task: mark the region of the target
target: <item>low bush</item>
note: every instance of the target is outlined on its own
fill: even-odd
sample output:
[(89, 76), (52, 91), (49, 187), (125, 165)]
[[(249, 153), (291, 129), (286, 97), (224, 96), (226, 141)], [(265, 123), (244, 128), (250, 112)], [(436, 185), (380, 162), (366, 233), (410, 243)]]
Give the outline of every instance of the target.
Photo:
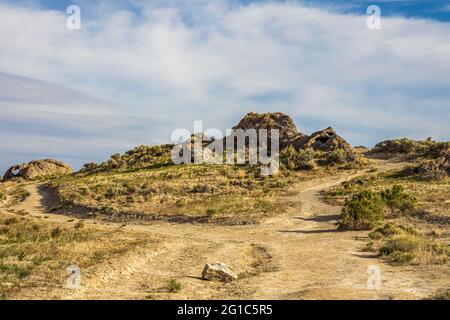
[(416, 204), (416, 199), (411, 195), (406, 193), (404, 187), (401, 185), (394, 185), (391, 189), (387, 189), (381, 192), (381, 196), (383, 200), (386, 205), (390, 210), (391, 214), (394, 215), (403, 214), (411, 211), (415, 208)]
[(403, 214), (413, 211), (416, 205), (416, 201), (415, 197), (405, 192), (404, 186), (399, 185), (395, 185), (391, 188), (378, 192), (367, 190), (359, 191), (350, 198), (346, 200), (340, 216), (340, 220), (337, 227), (342, 230), (369, 230), (373, 228), (384, 220), (386, 208), (390, 210), (392, 216)]
[(347, 162), (347, 155), (345, 151), (341, 149), (337, 149), (327, 154), (326, 158), (329, 165), (342, 164)]
[(303, 150), (296, 150), (294, 147), (290, 146), (286, 148), (281, 152), (281, 161), (284, 166), (289, 170), (312, 170), (316, 168), (315, 155), (315, 151), (311, 148)]
[(176, 293), (180, 291), (182, 287), (181, 283), (175, 279), (170, 279), (168, 283), (168, 291), (171, 293)]
[(384, 211), (383, 213), (384, 204), (380, 194), (369, 190), (365, 190), (355, 194), (349, 199), (347, 199), (340, 215), (340, 220), (337, 224), (340, 230), (369, 230), (381, 223), (384, 219)]

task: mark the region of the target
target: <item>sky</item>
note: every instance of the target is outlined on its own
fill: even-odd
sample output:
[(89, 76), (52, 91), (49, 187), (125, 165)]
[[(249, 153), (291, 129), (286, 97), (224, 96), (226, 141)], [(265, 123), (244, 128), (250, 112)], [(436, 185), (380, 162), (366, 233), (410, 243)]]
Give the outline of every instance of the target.
[[(316, 1), (160, 0), (60, 1), (28, 0), (14, 1), (0, 0), (0, 141), (0, 174), (13, 164), (44, 158), (56, 158), (67, 162), (77, 169), (84, 163), (103, 161), (116, 152), (123, 152), (141, 144), (151, 145), (170, 142), (170, 133), (177, 128), (193, 129), (193, 120), (202, 120), (205, 128), (231, 129), (247, 112), (285, 112), (294, 118), (300, 132), (309, 133), (331, 126), (353, 145), (373, 146), (379, 141), (407, 136), (416, 139), (431, 137), (440, 140), (450, 139), (450, 1)], [(69, 30), (66, 25), (67, 17), (66, 8), (73, 3), (81, 8), (81, 30)], [(374, 4), (381, 8), (381, 30), (369, 30), (367, 8)]]

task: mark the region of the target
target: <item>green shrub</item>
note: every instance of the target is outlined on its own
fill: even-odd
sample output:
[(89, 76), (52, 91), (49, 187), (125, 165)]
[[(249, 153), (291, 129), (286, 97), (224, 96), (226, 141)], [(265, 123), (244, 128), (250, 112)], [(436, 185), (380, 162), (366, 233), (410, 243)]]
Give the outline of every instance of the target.
[(170, 279), (168, 283), (168, 291), (171, 293), (176, 293), (180, 291), (182, 287), (181, 283), (175, 279)]
[(61, 227), (57, 227), (53, 229), (52, 229), (51, 233), (51, 237), (54, 238), (59, 237), (61, 235), (62, 231), (60, 228)]
[(383, 206), (384, 205), (380, 194), (367, 190), (354, 194), (350, 199), (347, 199), (340, 215), (340, 220), (337, 224), (340, 230), (369, 230), (383, 221), (384, 217)]
[(328, 153), (326, 159), (328, 164), (331, 165), (338, 164), (342, 164), (347, 162), (347, 155), (345, 151), (341, 149), (337, 149)]
[(412, 196), (406, 193), (402, 185), (394, 185), (391, 189), (387, 189), (381, 192), (381, 196), (383, 200), (386, 205), (390, 210), (391, 214), (395, 215), (399, 213), (403, 214), (409, 211), (413, 210), (416, 204), (416, 199)]
[(315, 151), (310, 148), (303, 150), (296, 150), (293, 146), (289, 146), (281, 151), (281, 161), (284, 166), (289, 170), (311, 170), (316, 168), (315, 157)]

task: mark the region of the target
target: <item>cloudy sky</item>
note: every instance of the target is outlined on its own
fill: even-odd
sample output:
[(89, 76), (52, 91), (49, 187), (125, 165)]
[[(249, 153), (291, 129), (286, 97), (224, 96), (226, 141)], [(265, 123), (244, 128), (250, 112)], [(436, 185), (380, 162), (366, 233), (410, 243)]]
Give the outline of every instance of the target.
[[(152, 1), (134, 0), (86, 1), (44, 0), (0, 1), (0, 173), (12, 164), (39, 158), (58, 158), (78, 168), (84, 162), (105, 160), (112, 153), (124, 151), (140, 144), (155, 144), (169, 141), (171, 131), (176, 128), (192, 128), (194, 120), (203, 120), (206, 128), (229, 129), (247, 112), (283, 111), (294, 118), (300, 131), (309, 133), (331, 125), (353, 145), (372, 145), (380, 140), (400, 137), (450, 139), (450, 1), (290, 1), (186, 0)], [(81, 9), (81, 30), (68, 30), (66, 7), (76, 3)], [(366, 7), (376, 3), (381, 9), (381, 30), (368, 30)]]

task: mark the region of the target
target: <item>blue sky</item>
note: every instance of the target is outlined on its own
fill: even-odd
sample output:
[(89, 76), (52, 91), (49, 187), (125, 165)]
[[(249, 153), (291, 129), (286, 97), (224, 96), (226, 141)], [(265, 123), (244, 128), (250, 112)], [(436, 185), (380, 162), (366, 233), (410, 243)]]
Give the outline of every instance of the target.
[[(317, 6), (338, 12), (365, 15), (368, 4), (374, 4), (380, 6), (384, 15), (389, 16), (399, 16), (409, 18), (423, 18), (446, 22), (450, 22), (450, 0), (386, 0), (382, 1), (362, 0), (303, 0), (297, 2), (312, 6)], [(38, 7), (48, 9), (59, 10), (63, 10), (72, 4), (86, 4), (81, 0), (8, 0), (7, 2), (18, 5)], [(118, 6), (124, 9), (135, 11), (138, 15), (139, 11), (139, 1), (114, 0), (106, 2), (113, 2)], [(237, 0), (236, 2), (246, 5), (265, 2), (264, 0)], [(288, 1), (275, 1), (272, 2), (290, 2)], [(154, 2), (165, 3), (160, 1), (152, 1)], [(87, 7), (87, 13), (89, 13), (89, 7)]]
[[(76, 168), (89, 161), (102, 161), (115, 152), (122, 152), (140, 144), (155, 144), (169, 141), (171, 131), (180, 127), (190, 129), (194, 120), (203, 120), (206, 128), (229, 129), (247, 112), (283, 111), (294, 118), (300, 131), (308, 133), (332, 126), (353, 145), (372, 145), (381, 140), (406, 136), (421, 139), (431, 136), (440, 140), (449, 140), (450, 136), (450, 1), (273, 1), (195, 0), (41, 1), (37, 0), (19, 1), (0, 0), (0, 135), (0, 172), (13, 164), (34, 159), (51, 157), (67, 161)], [(66, 6), (78, 3), (82, 12), (82, 30), (66, 29)], [(381, 6), (382, 30), (368, 30), (366, 10), (369, 3)]]

